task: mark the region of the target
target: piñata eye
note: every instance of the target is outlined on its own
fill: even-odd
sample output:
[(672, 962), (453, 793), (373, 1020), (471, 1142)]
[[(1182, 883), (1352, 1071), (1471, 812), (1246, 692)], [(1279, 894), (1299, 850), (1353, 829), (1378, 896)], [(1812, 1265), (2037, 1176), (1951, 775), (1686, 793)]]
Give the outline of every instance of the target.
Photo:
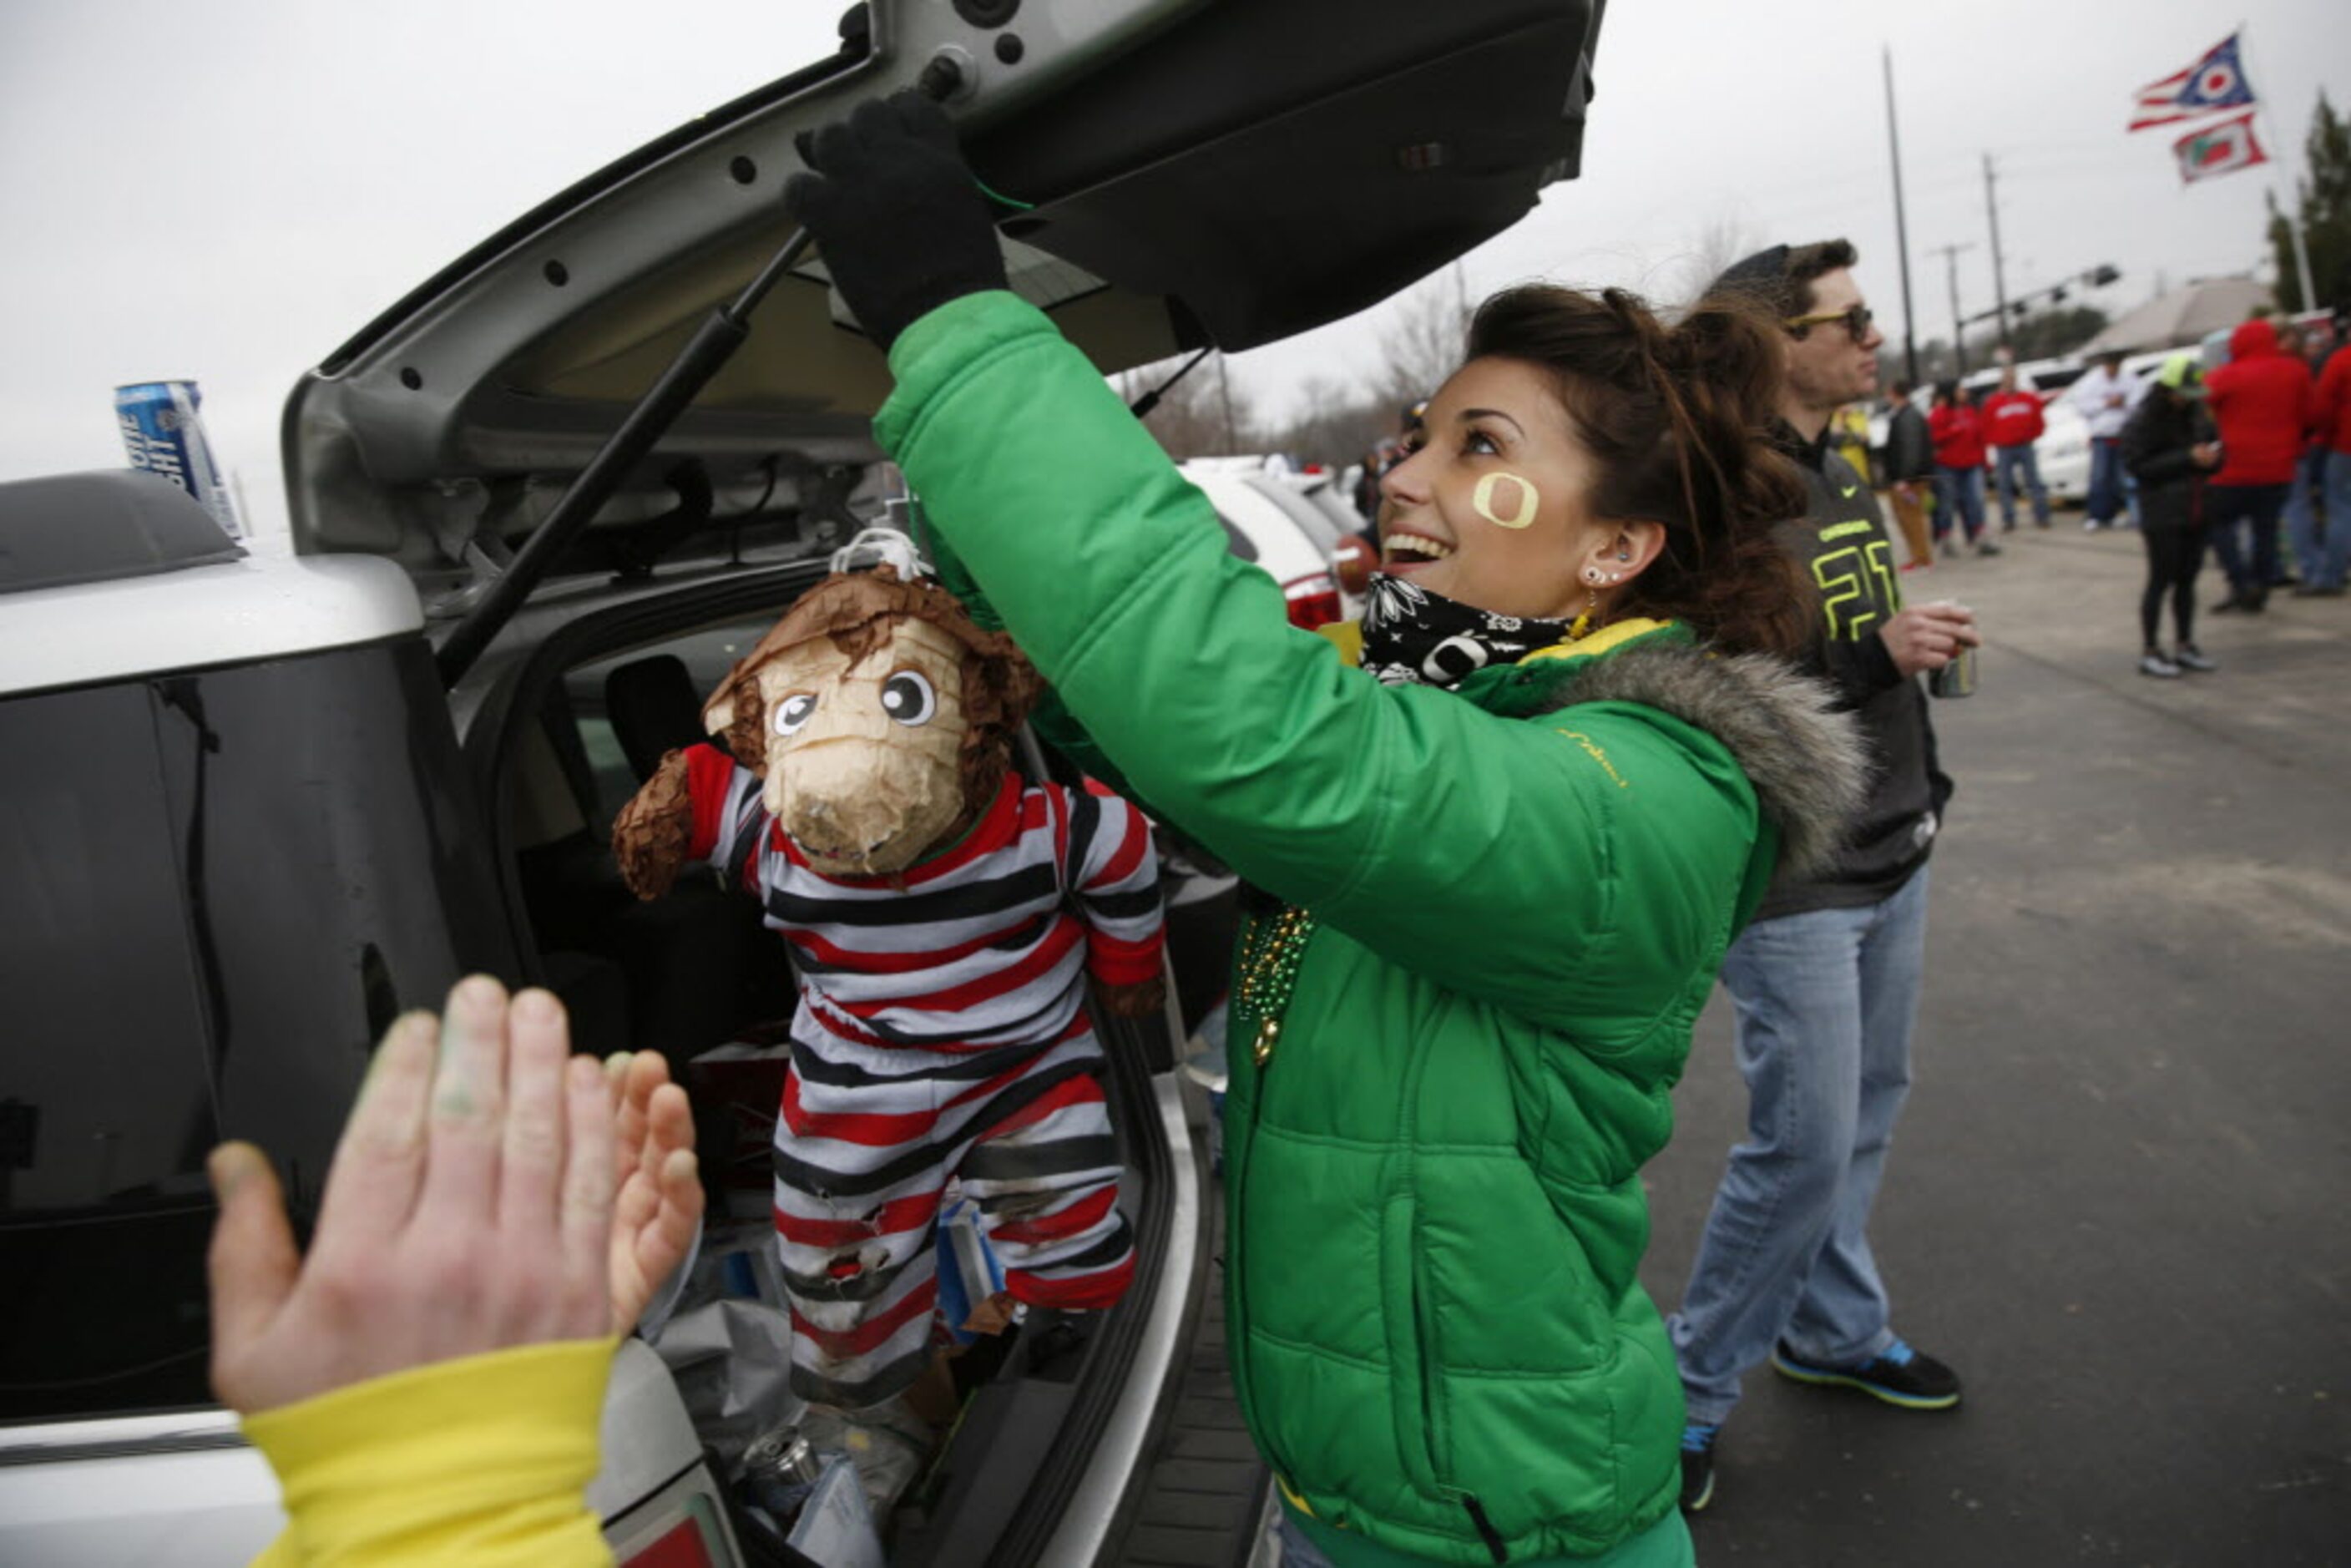
[(927, 723), (936, 711), (936, 698), (930, 682), (917, 671), (902, 670), (890, 676), (882, 688), (881, 703), (885, 713), (895, 722), (912, 727)]
[(813, 694), (802, 693), (788, 696), (777, 704), (772, 713), (772, 723), (776, 733), (781, 737), (792, 737), (807, 725), (818, 707), (818, 697)]

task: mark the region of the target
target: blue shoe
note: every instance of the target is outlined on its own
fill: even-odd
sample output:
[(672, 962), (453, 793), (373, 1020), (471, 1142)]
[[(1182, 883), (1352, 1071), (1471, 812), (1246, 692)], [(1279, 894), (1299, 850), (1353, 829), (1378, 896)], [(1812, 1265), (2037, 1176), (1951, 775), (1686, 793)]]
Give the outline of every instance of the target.
[(1860, 1364), (1842, 1366), (1813, 1364), (1796, 1356), (1782, 1341), (1775, 1348), (1771, 1360), (1775, 1372), (1806, 1385), (1850, 1387), (1902, 1408), (1924, 1410), (1948, 1409), (1959, 1402), (1959, 1382), (1953, 1369), (1897, 1339), (1882, 1353)]
[(1719, 1424), (1687, 1423), (1681, 1441), (1682, 1484), (1679, 1506), (1686, 1511), (1695, 1513), (1707, 1508), (1714, 1492), (1713, 1449), (1721, 1429)]

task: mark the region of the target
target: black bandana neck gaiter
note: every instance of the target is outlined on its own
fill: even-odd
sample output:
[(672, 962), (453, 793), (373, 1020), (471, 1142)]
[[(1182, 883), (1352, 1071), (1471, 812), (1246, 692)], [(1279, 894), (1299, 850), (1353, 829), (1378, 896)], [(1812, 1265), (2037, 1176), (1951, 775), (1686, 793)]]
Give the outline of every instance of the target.
[(1423, 684), (1450, 689), (1483, 667), (1513, 664), (1533, 651), (1566, 641), (1571, 622), (1564, 620), (1513, 617), (1489, 612), (1433, 594), (1404, 579), (1379, 572), (1372, 576), (1363, 629), (1362, 667), (1384, 685)]

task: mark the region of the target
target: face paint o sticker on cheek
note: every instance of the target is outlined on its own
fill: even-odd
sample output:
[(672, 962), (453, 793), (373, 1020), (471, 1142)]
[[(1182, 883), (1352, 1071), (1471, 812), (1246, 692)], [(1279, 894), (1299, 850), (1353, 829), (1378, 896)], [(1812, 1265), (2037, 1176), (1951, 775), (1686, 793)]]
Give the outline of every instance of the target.
[[(1529, 528), (1536, 519), (1540, 504), (1539, 492), (1530, 481), (1512, 473), (1490, 473), (1480, 478), (1472, 495), (1472, 507), (1479, 516), (1499, 528), (1515, 530)], [(1499, 502), (1515, 501), (1515, 509), (1506, 514), (1501, 510)]]

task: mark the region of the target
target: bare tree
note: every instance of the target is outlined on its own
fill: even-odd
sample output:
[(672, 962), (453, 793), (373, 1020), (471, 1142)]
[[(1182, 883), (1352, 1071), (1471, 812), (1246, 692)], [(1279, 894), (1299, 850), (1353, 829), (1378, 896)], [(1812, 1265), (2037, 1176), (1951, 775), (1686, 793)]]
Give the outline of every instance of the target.
[(1271, 430), (1270, 446), (1308, 462), (1321, 462), (1339, 470), (1364, 458), (1381, 439), (1395, 433), (1396, 414), (1380, 392), (1321, 375), (1311, 377), (1298, 390), (1296, 410), (1287, 423)]
[(1384, 366), (1377, 393), (1391, 410), (1400, 409), (1429, 398), (1463, 361), (1468, 323), (1456, 283), (1447, 277), (1427, 278), (1397, 299), (1378, 338)]
[(1679, 315), (1693, 308), (1710, 284), (1725, 271), (1759, 247), (1736, 214), (1722, 214), (1705, 225), (1679, 261), (1670, 298), (1678, 303), (1672, 313)]
[[(1169, 455), (1179, 462), (1196, 456), (1249, 454), (1269, 449), (1268, 434), (1245, 388), (1229, 379), (1220, 356), (1213, 354), (1169, 387), (1143, 423)], [(1186, 361), (1175, 358), (1129, 371), (1118, 377), (1119, 390), (1131, 404), (1148, 391), (1163, 386)]]

